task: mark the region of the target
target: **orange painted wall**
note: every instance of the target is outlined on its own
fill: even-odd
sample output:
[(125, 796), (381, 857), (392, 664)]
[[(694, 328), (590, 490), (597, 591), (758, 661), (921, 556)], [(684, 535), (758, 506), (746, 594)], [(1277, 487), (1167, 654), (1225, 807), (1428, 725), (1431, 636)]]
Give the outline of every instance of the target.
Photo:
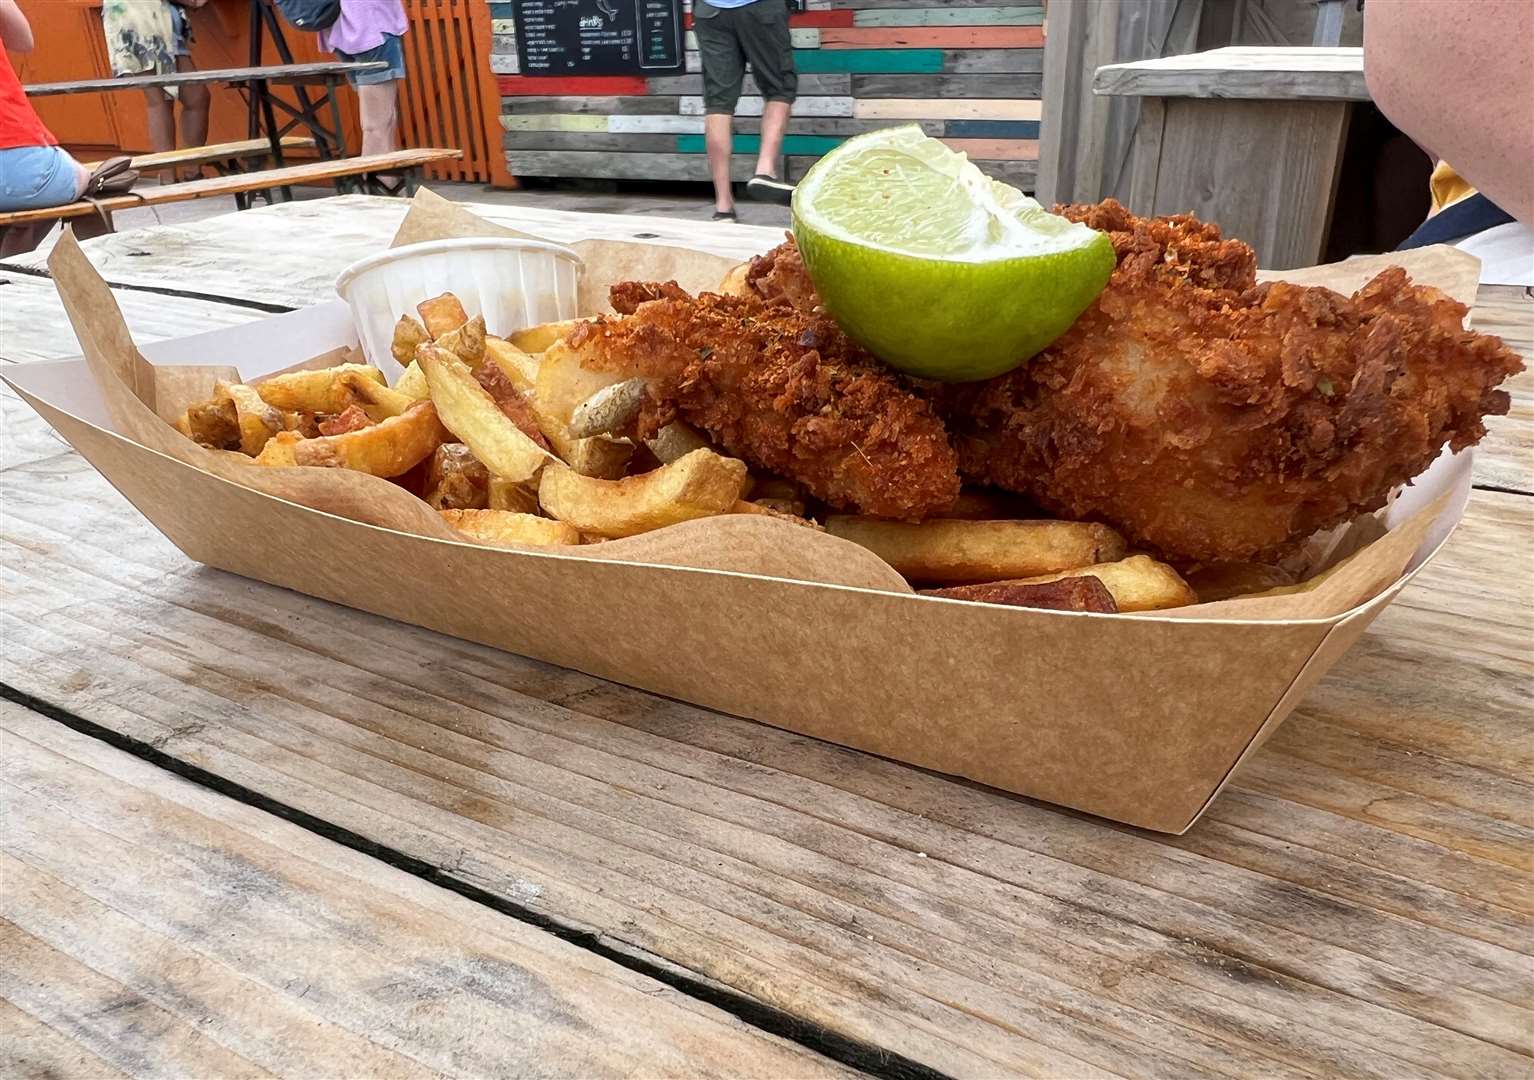
[[(111, 77), (100, 19), (101, 0), (18, 0), (33, 27), (36, 46), (31, 54), (13, 56), (23, 83)], [(139, 90), (107, 93), (59, 95), (33, 99), (40, 115), (65, 146), (81, 152), (115, 149), (138, 153), (148, 150), (144, 95)], [(244, 67), (249, 63), (249, 0), (210, 0), (203, 8), (188, 11), (194, 37), (191, 57), (199, 69)], [(247, 114), (243, 98), (234, 88), (214, 85), (208, 142), (230, 141), (247, 138)], [(285, 26), (285, 35), (296, 63), (334, 59), (317, 48), (317, 37)], [(349, 148), (354, 152), (360, 144), (355, 95), (348, 87), (339, 91)], [(279, 58), (268, 41), (263, 63), (279, 63)], [(292, 90), (278, 87), (278, 93), (292, 99)]]

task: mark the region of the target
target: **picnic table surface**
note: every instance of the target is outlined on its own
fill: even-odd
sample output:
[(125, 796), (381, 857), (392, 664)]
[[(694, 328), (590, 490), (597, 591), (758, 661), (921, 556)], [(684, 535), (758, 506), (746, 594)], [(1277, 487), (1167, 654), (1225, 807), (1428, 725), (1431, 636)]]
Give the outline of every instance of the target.
[(1103, 66), (1096, 70), (1093, 81), (1094, 93), (1109, 95), (1212, 98), (1244, 98), (1266, 100), (1317, 100), (1370, 101), (1363, 71), (1363, 48), (1356, 47), (1232, 46), (1207, 51)]
[[(1534, 509), (1534, 428), (1527, 370), (1477, 460), (1477, 486), (1460, 531), (1181, 838), (1137, 831), (192, 565), (12, 394), (0, 398), (0, 570), (4, 583), (0, 708), (0, 1073), (13, 1074), (697, 1075), (1400, 1076), (1527, 1077), (1534, 1066), (1534, 735), (1529, 726), (1534, 612), (1527, 554)], [(232, 325), (324, 297), (337, 269), (386, 243), (405, 208), (395, 201), (347, 197), (258, 209), (190, 226), (136, 230), (85, 243), (143, 340)], [(777, 242), (775, 229), (474, 206), (483, 216), (558, 240), (638, 234), (748, 256)], [(0, 264), (0, 356), (15, 364), (71, 355), (77, 350), (46, 280)], [(1484, 288), (1472, 319), (1534, 358), (1534, 300), (1522, 289)]]
[(187, 85), (202, 83), (266, 82), (283, 84), (330, 81), (353, 72), (379, 70), (387, 67), (386, 61), (326, 61), (309, 63), (257, 66), (65, 81), (25, 85), (23, 89), (29, 97)]

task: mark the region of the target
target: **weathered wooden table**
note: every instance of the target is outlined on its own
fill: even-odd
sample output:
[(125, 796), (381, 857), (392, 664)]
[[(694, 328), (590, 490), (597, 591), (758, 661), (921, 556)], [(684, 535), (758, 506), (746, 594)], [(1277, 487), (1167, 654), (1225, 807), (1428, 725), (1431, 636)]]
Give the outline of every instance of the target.
[[(1514, 415), (1497, 422), (1477, 464), (1478, 488), (1459, 534), (1183, 838), (1144, 834), (191, 565), (14, 397), (5, 397), (0, 500), (0, 682), (0, 1075), (824, 1075), (862, 1070), (884, 1076), (1529, 1076), (1534, 1064), (1534, 740), (1530, 727), (1534, 430), (1527, 372)], [(404, 206), (356, 197), (259, 209), (201, 225), (123, 233), (87, 245), (144, 340), (237, 323), (321, 296), (336, 267), (386, 241)], [(480, 208), (486, 216), (555, 237), (646, 234), (746, 254), (777, 239), (770, 229)], [(75, 348), (47, 281), (0, 268), (0, 351), (10, 363), (67, 355)], [(1534, 300), (1517, 290), (1486, 290), (1476, 321), (1534, 355)]]
[(1134, 96), (1141, 99), (1128, 204), (1136, 213), (1147, 215), (1191, 212), (1252, 243), (1264, 267), (1283, 269), (1315, 265), (1324, 249), (1351, 114), (1356, 103), (1368, 101), (1361, 48), (1229, 47), (1200, 53), (1105, 66), (1097, 70), (1092, 87), (1097, 94)]

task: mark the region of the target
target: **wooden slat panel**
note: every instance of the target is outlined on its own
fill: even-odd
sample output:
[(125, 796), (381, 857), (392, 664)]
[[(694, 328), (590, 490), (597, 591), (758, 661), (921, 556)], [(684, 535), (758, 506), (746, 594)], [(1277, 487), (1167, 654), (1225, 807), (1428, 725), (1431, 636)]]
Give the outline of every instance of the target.
[(677, 114), (679, 98), (666, 96), (630, 97), (603, 95), (587, 96), (523, 97), (507, 97), (502, 100), (503, 116), (524, 113), (545, 113), (562, 112), (619, 115)]
[(1043, 47), (1042, 29), (1038, 27), (1003, 27), (978, 28), (966, 27), (871, 27), (842, 30), (832, 29), (820, 31), (819, 46), (828, 49), (851, 48), (931, 48), (950, 49), (981, 48), (990, 49)]
[[(509, 153), (508, 164), (513, 173), (532, 176), (579, 176), (620, 179), (659, 179), (704, 182), (710, 180), (707, 160), (700, 155), (677, 153), (609, 153), (594, 151), (531, 151), (519, 150)], [(756, 158), (754, 154), (733, 156), (730, 174), (735, 181), (747, 181), (755, 172)]]
[[(820, 136), (797, 134), (789, 134), (784, 137), (781, 152), (787, 155), (824, 155), (844, 140), (834, 136)], [(702, 135), (681, 135), (673, 137), (677, 152), (702, 154), (706, 152), (705, 140)], [(755, 153), (760, 150), (761, 136), (754, 134), (734, 134), (733, 139), (733, 153)]]
[(860, 49), (822, 50), (796, 50), (795, 65), (801, 79), (807, 74), (824, 72), (875, 73), (937, 73), (943, 71), (943, 54), (940, 50), (890, 49)]
[(950, 137), (992, 139), (1038, 139), (1040, 122), (1036, 120), (1014, 121), (952, 119), (945, 122), (944, 134)]
[[(790, 29), (791, 46), (795, 49), (815, 49), (821, 47), (823, 33), (852, 33), (852, 30), (839, 30), (823, 31), (817, 28), (806, 27)], [(698, 48), (696, 32), (689, 30), (684, 35), (684, 48), (689, 51), (696, 52)]]
[(864, 99), (854, 102), (852, 116), (861, 119), (896, 120), (901, 119), (961, 119), (1038, 120), (1040, 116), (1040, 101), (1034, 100), (977, 99), (973, 100), (869, 99)]
[(851, 94), (858, 99), (881, 98), (1023, 99), (1040, 97), (1043, 76), (1030, 74), (956, 75), (910, 75), (858, 74), (851, 77)]
[[(801, 97), (794, 102), (793, 109), (795, 114), (808, 117), (850, 117), (855, 115), (853, 98), (846, 96), (827, 96), (823, 97)], [(736, 114), (746, 116), (761, 116), (765, 100), (759, 96), (742, 96), (737, 105)], [(704, 115), (705, 105), (701, 96), (683, 96), (678, 99), (678, 111), (683, 115)]]
[(1013, 72), (1032, 74), (1042, 74), (1044, 62), (1044, 49), (968, 49), (943, 51), (942, 71), (946, 73), (972, 74)]
[(225, 1077), (306, 1075), (418, 1077), (525, 1073), (551, 1061), (580, 1076), (687, 1075), (847, 1075), (843, 1069), (744, 1025), (672, 989), (273, 817), (202, 789), (7, 702), (0, 702), (6, 756), (0, 764), (0, 801), (7, 822), (1, 842), (0, 996), (38, 1028), (55, 1030), (114, 1070), (133, 1074)]
[[(853, 76), (846, 73), (820, 73), (814, 74), (800, 72), (797, 79), (797, 91), (799, 98), (823, 96), (845, 96), (853, 93)], [(658, 95), (702, 95), (703, 83), (701, 74), (688, 74), (680, 76), (650, 77), (647, 81), (647, 93)], [(743, 80), (742, 92), (744, 96), (757, 96), (761, 93), (754, 78), (749, 72)]]
[(531, 97), (605, 95), (611, 96), (644, 95), (647, 91), (647, 80), (642, 76), (502, 76), (496, 80), (500, 93), (507, 96), (527, 96)]
[(960, 139), (945, 138), (943, 142), (953, 150), (964, 152), (973, 160), (1007, 160), (1028, 161), (1036, 164), (1038, 152), (1038, 140)]
[(927, 8), (905, 9), (875, 9), (856, 12), (852, 25), (861, 27), (962, 26), (970, 27), (991, 25), (1038, 26), (1043, 24), (1043, 8), (1039, 6), (954, 8), (933, 6)]

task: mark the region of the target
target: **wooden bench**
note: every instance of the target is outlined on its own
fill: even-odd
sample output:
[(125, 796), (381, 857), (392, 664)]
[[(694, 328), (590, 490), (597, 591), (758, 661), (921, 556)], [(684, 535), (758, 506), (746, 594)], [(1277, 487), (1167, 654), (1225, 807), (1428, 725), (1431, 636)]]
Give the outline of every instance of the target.
[[(132, 167), (143, 173), (154, 173), (162, 170), (211, 167), (219, 176), (249, 171), (249, 164), (271, 158), (273, 153), (270, 141), (264, 137), (136, 155), (132, 159)], [(284, 156), (289, 152), (314, 150), (319, 144), (313, 137), (285, 136), (279, 140), (280, 150)], [(239, 192), (235, 196), (237, 209), (247, 209), (253, 197), (263, 194), (271, 202), (271, 192)], [(86, 167), (93, 170), (101, 162), (89, 162)]]
[(0, 213), (0, 228), (90, 215), (107, 214), (119, 210), (296, 185), (361, 179), (364, 192), (377, 193), (379, 174), (401, 174), (403, 191), (412, 191), (417, 171), (427, 163), (460, 157), (462, 150), (438, 148), (417, 148), (381, 154), (315, 162), (150, 187), (120, 195), (51, 207)]

